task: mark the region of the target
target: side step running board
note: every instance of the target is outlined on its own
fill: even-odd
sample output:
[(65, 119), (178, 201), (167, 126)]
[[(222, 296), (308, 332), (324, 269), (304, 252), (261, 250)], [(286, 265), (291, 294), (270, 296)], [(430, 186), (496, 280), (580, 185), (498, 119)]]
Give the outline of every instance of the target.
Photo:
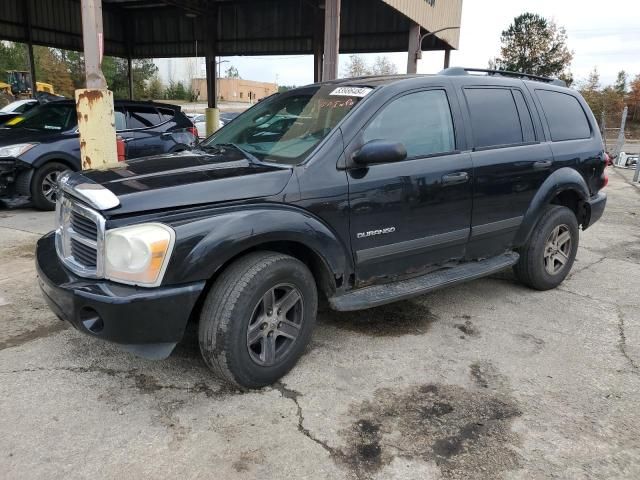
[(365, 309), (382, 305), (424, 294), (442, 288), (456, 284), (477, 279), (497, 272), (514, 265), (519, 259), (518, 253), (512, 252), (479, 261), (465, 263), (452, 268), (436, 271), (422, 276), (400, 281), (358, 289), (338, 296), (331, 297), (329, 301), (332, 308), (339, 311), (351, 311)]

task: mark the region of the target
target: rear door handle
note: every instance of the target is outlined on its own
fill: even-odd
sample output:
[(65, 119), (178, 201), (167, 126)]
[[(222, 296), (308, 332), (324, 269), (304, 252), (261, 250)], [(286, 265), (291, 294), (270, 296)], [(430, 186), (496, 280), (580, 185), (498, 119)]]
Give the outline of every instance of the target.
[(552, 164), (552, 162), (548, 160), (546, 161), (540, 161), (534, 162), (533, 167), (535, 169), (543, 169), (550, 168)]
[(172, 133), (168, 132), (166, 132), (161, 134), (161, 138), (170, 138), (172, 137)]
[(442, 179), (443, 184), (449, 184), (447, 185), (466, 183), (469, 178), (469, 174), (466, 172), (458, 172), (449, 174), (443, 176)]

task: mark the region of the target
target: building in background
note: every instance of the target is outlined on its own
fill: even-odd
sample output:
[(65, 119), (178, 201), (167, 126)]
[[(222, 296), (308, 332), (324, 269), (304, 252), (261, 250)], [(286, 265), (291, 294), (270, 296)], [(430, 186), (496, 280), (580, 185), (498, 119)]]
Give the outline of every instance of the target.
[[(217, 80), (219, 100), (224, 101), (228, 101), (252, 103), (278, 92), (278, 85), (274, 83), (254, 81), (237, 78), (221, 78)], [(192, 90), (196, 95), (199, 91), (198, 100), (203, 102), (208, 100), (207, 83), (205, 78), (196, 78), (192, 80)]]

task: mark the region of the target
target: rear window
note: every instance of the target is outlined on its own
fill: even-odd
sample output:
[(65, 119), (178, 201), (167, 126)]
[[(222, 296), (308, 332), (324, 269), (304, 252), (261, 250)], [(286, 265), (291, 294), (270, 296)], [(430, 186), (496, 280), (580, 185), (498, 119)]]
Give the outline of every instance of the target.
[(510, 89), (488, 88), (469, 88), (464, 91), (468, 106), (471, 121), (475, 148), (518, 144), (523, 143), (523, 134), (515, 101)]
[(132, 129), (147, 128), (154, 126), (161, 123), (160, 116), (154, 107), (128, 107), (129, 113), (128, 124), (128, 128)]
[(173, 110), (165, 108), (159, 108), (158, 111), (160, 115), (162, 123), (173, 119), (175, 114)]
[(539, 99), (549, 126), (552, 141), (559, 141), (591, 138), (591, 129), (586, 115), (577, 98), (571, 95), (560, 92), (545, 90), (536, 90)]
[(32, 108), (23, 115), (11, 120), (3, 126), (11, 128), (21, 128), (37, 130), (56, 131), (66, 131), (76, 126), (77, 122), (77, 118), (75, 104), (53, 102)]

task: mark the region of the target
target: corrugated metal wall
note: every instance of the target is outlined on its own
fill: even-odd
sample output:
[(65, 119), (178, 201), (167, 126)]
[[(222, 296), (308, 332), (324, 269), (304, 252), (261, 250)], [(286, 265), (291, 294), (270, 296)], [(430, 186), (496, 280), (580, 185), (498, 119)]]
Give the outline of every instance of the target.
[[(147, 0), (155, 8), (126, 8), (126, 1), (103, 0), (103, 15), (105, 35), (105, 55), (127, 56), (127, 45), (133, 58), (156, 57), (181, 57), (203, 55), (207, 35), (215, 34), (218, 55), (312, 54), (314, 16), (324, 14), (314, 6), (314, 0), (259, 0), (235, 2), (210, 0), (200, 5), (211, 10), (211, 15), (188, 16), (189, 11), (176, 7), (156, 5), (164, 0)], [(430, 18), (423, 6), (440, 12), (422, 0), (342, 0), (341, 53), (406, 51), (408, 43), (409, 20), (401, 12), (407, 13), (424, 25), (434, 25), (449, 21), (448, 15), (455, 15), (454, 4), (461, 8), (461, 0), (438, 0), (435, 5), (450, 4), (452, 8), (442, 9), (442, 16)], [(33, 43), (81, 51), (82, 39), (80, 4), (78, 0), (0, 0), (0, 39), (26, 41), (25, 5), (31, 10)], [(434, 37), (424, 49), (444, 49), (446, 45)], [(457, 32), (443, 32), (454, 37), (457, 46)], [(144, 0), (139, 0), (136, 5), (144, 5)]]
[[(460, 26), (461, 20), (462, 4), (462, 0), (436, 0), (432, 1), (420, 0), (382, 0), (386, 3), (413, 20), (424, 28), (429, 31), (434, 31), (441, 28), (453, 26)], [(447, 30), (436, 35), (441, 39), (445, 41), (456, 50), (459, 45), (459, 30)]]

